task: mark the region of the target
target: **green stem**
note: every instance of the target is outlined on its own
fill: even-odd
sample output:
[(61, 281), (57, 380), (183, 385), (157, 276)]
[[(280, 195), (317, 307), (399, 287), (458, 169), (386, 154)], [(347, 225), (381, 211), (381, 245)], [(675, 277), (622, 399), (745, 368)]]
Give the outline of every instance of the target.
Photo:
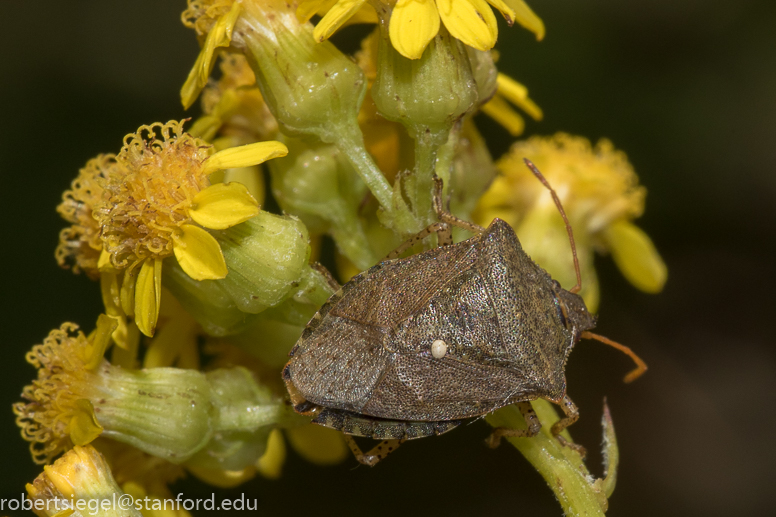
[(364, 146), (363, 137), (358, 128), (349, 131), (345, 128), (338, 134), (343, 137), (334, 142), (343, 153), (360, 176), (383, 209), (389, 213), (393, 213), (392, 196), (392, 188)]
[(414, 169), (415, 181), (413, 182), (414, 190), (411, 196), (413, 200), (413, 211), (417, 220), (423, 222), (426, 226), (435, 220), (432, 203), (433, 187), (433, 178), (437, 156), (437, 152), (440, 146), (435, 142), (436, 138), (421, 136), (415, 139), (415, 165)]
[(449, 133), (448, 137), (445, 143), (438, 147), (435, 169), (435, 173), (443, 182), (443, 196), (446, 200), (450, 189), (451, 173), (453, 166), (453, 162), (455, 155), (455, 151), (460, 135), (460, 128), (456, 125)]
[[(566, 515), (573, 516), (603, 516), (609, 504), (599, 482), (590, 483), (591, 477), (580, 457), (575, 451), (561, 445), (559, 441), (551, 435), (549, 430), (558, 417), (549, 402), (541, 400), (531, 402), (543, 426), (539, 434), (530, 438), (506, 438), (534, 467), (543, 477), (556, 496)], [(510, 405), (486, 416), (486, 421), (494, 427), (525, 429), (525, 420), (516, 406)]]

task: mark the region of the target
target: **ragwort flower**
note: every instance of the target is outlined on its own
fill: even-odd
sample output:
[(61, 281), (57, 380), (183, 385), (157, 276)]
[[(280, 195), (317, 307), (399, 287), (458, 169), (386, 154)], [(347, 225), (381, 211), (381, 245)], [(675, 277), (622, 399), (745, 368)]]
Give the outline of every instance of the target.
[(655, 293), (661, 291), (667, 277), (667, 269), (650, 238), (630, 221), (643, 214), (646, 189), (638, 184), (638, 178), (624, 153), (615, 149), (609, 140), (601, 139), (594, 148), (587, 139), (560, 133), (550, 137), (534, 137), (514, 144), (508, 153), (497, 162), (500, 174), (480, 201), (477, 220), (485, 225), (497, 216), (514, 226), (523, 246), (531, 257), (567, 288), (576, 282), (565, 228), (549, 193), (524, 164), (524, 158), (531, 160), (543, 174), (559, 196), (573, 228), (583, 279), (581, 293), (591, 311), (596, 311), (599, 299), (598, 285), (592, 263), (594, 249), (611, 252), (620, 270), (633, 285), (646, 292)]
[[(256, 164), (287, 153), (286, 147), (278, 142), (261, 142), (223, 150), (213, 154), (213, 146), (184, 132), (180, 122), (171, 121), (144, 126), (124, 138), (124, 145), (118, 155), (103, 155), (89, 162), (73, 184), (73, 189), (65, 193), (60, 212), (73, 215), (67, 219), (74, 222), (73, 230), (65, 232), (56, 255), (62, 264), (72, 255), (75, 265), (92, 272), (98, 237), (101, 248), (97, 269), (124, 271), (122, 298), (130, 299), (125, 309), (134, 313), (136, 324), (145, 335), (153, 335), (158, 314), (161, 291), (162, 260), (174, 254), (183, 271), (196, 280), (224, 278), (228, 272), (219, 243), (205, 229), (221, 230), (243, 222), (259, 213), (258, 203), (241, 183), (210, 183), (209, 176), (219, 170)], [(89, 211), (96, 224), (82, 222)]]
[[(499, 10), (510, 25), (516, 22), (535, 33), (540, 41), (544, 36), (545, 29), (542, 20), (521, 0), (456, 0), (373, 0), (373, 6), (389, 25), (389, 35), (394, 48), (401, 54), (410, 59), (419, 59), (429, 42), (435, 37), (440, 28), (440, 20), (453, 37), (478, 50), (489, 50), (494, 46), (498, 34), (496, 19), (488, 4)], [(318, 12), (327, 11), (315, 29), (314, 36), (318, 42), (327, 39), (365, 6), (367, 0), (301, 0), (296, 14), (303, 20), (308, 20)]]

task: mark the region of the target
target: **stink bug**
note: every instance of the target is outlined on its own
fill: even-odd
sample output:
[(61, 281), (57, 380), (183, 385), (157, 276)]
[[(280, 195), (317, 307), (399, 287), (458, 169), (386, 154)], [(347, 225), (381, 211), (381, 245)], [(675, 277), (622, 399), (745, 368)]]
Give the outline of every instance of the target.
[[(405, 440), (444, 433), (468, 419), (476, 418), (510, 404), (517, 404), (528, 424), (527, 430), (496, 429), (488, 441), (495, 446), (502, 436), (535, 436), (541, 426), (529, 402), (541, 397), (560, 405), (565, 416), (552, 427), (552, 434), (565, 443), (559, 433), (578, 419), (579, 411), (566, 393), (565, 366), (570, 350), (583, 337), (600, 338), (588, 332), (596, 323), (578, 292), (581, 283), (571, 228), (554, 191), (530, 161), (525, 162), (550, 191), (567, 225), (577, 274), (577, 285), (567, 292), (524, 252), (511, 226), (498, 218), (486, 229), (461, 220), (442, 209), (441, 181), (437, 180), (434, 205), (441, 222), (432, 225), (392, 253), (389, 258), (356, 276), (333, 295), (307, 325), (282, 373), (296, 412), (314, 417), (313, 422), (351, 435), (386, 440), (364, 455), (350, 436), (348, 442), (359, 462), (372, 466)], [(440, 247), (402, 259), (393, 258), (432, 232), (438, 232)], [(450, 224), (472, 231), (476, 236), (456, 244), (450, 244)], [(601, 337), (604, 342), (625, 350), (639, 365), (625, 380), (632, 380), (647, 368), (628, 348)]]

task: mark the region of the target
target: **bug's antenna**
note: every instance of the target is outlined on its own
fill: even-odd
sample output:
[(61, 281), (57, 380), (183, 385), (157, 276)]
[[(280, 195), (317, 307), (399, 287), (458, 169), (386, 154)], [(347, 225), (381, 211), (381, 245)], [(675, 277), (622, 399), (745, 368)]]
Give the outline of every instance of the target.
[(641, 376), (647, 370), (647, 366), (645, 362), (628, 347), (603, 336), (587, 331), (583, 331), (580, 337), (587, 339), (593, 339), (615, 348), (621, 351), (633, 359), (637, 366), (637, 367), (626, 375), (623, 380), (625, 383), (629, 383)]
[(572, 293), (578, 293), (581, 289), (581, 276), (575, 243), (571, 226), (560, 201), (556, 193), (544, 176), (532, 162), (528, 159), (524, 157), (524, 162), (533, 173), (550, 192), (555, 203), (564, 221), (569, 238), (572, 252), (574, 265), (576, 276), (576, 285), (568, 291)]

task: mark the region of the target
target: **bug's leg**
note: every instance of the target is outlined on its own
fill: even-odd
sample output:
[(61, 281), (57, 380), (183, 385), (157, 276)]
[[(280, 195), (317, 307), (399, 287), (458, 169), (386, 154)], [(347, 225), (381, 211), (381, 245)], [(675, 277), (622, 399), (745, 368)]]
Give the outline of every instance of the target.
[(333, 291), (338, 291), (342, 287), (327, 268), (321, 264), (317, 262), (310, 264), (312, 268), (322, 274)]
[(466, 230), (476, 235), (482, 233), (486, 230), (482, 227), (459, 218), (452, 214), (449, 210), (445, 209), (443, 201), (443, 181), (435, 175), (434, 180), (433, 206), (439, 220)]
[(579, 417), (579, 411), (577, 407), (570, 398), (566, 395), (560, 404), (561, 408), (566, 416), (562, 418), (552, 426), (551, 431), (552, 435), (556, 437), (561, 444), (574, 450), (584, 457), (586, 454), (586, 450), (583, 446), (569, 442), (558, 433), (560, 433), (569, 426), (577, 421)]
[(452, 244), (452, 238), (449, 225), (444, 222), (436, 222), (431, 224), (426, 228), (410, 238), (391, 252), (385, 257), (385, 260), (393, 259), (398, 257), (405, 251), (420, 241), (433, 233), (438, 234), (438, 244), (441, 246)]
[(486, 440), (487, 447), (495, 448), (499, 445), (502, 437), (533, 437), (539, 432), (542, 426), (534, 410), (529, 402), (519, 402), (515, 404), (520, 411), (527, 425), (527, 429), (517, 429), (500, 427), (495, 429), (492, 433)]
[(361, 450), (352, 437), (345, 435), (346, 442), (357, 460), (364, 465), (373, 466), (386, 457), (390, 453), (394, 451), (400, 445), (406, 441), (406, 439), (391, 439), (382, 441), (377, 445), (365, 454)]

